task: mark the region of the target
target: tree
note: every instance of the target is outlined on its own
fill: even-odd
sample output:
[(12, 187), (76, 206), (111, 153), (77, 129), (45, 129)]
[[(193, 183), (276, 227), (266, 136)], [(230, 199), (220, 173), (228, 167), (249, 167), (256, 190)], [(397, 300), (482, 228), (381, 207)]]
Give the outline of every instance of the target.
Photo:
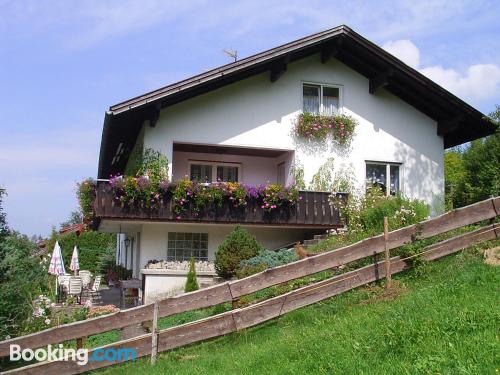
[(83, 216), (81, 212), (79, 211), (72, 211), (70, 214), (68, 219), (60, 224), (60, 227), (63, 228), (76, 224), (79, 224), (83, 222)]
[(483, 139), (477, 140), (472, 142), (470, 147), (463, 153), (463, 163), (466, 173), (464, 192), (467, 205), (485, 199), (491, 196), (496, 196), (500, 195), (500, 134), (497, 133)]
[(199, 289), (199, 286), (197, 280), (195, 265), (195, 261), (193, 257), (191, 257), (189, 265), (189, 269), (185, 286), (185, 292), (190, 292), (195, 291)]
[(6, 215), (3, 209), (3, 198), (6, 194), (6, 190), (0, 187), (0, 242), (8, 233), (8, 228), (6, 220)]
[(215, 269), (218, 275), (226, 279), (230, 278), (235, 275), (236, 271), (240, 268), (240, 261), (254, 257), (264, 249), (262, 247), (257, 241), (255, 237), (246, 230), (237, 225), (226, 237), (223, 242), (219, 246), (215, 256)]
[(458, 150), (451, 150), (453, 151), (446, 152), (444, 157), (445, 169), (445, 202), (447, 210), (462, 206), (464, 202), (463, 191), (466, 174), (466, 170), (463, 163), (462, 153)]
[[(445, 184), (447, 208), (464, 206), (494, 196), (500, 195), (500, 135), (497, 131), (495, 134), (471, 142), (469, 146), (462, 149), (455, 149), (445, 154)], [(500, 106), (497, 105), (495, 111), (490, 114), (490, 121), (500, 127)]]

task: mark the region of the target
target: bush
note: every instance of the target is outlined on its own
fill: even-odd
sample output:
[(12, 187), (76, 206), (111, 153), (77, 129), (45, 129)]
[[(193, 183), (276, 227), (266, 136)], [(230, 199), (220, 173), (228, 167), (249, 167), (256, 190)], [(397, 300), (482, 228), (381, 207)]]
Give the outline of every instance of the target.
[(72, 233), (60, 234), (54, 231), (46, 245), (51, 255), (56, 241), (59, 241), (62, 251), (63, 258), (66, 270), (69, 270), (73, 249), (75, 245), (79, 248), (79, 261), (80, 269), (88, 270), (95, 274), (103, 272), (101, 268), (102, 258), (108, 256), (113, 259), (115, 263), (114, 256), (116, 249), (116, 234), (108, 233), (104, 233), (93, 231), (86, 231), (77, 236), (74, 232)]
[(196, 275), (195, 262), (194, 258), (191, 258), (190, 261), (189, 266), (189, 270), (187, 276), (187, 278), (184, 291), (186, 292), (190, 292), (198, 290), (199, 288)]
[(243, 266), (249, 265), (254, 266), (260, 264), (265, 264), (268, 268), (272, 268), (298, 260), (298, 256), (296, 254), (294, 249), (282, 249), (278, 251), (263, 250), (256, 256), (246, 260), (243, 260), (240, 264)]
[(316, 245), (309, 248), (309, 252), (320, 252), (326, 250), (330, 250), (351, 244), (358, 241), (383, 232), (383, 224), (384, 216), (388, 217), (390, 231), (395, 230), (410, 225), (415, 224), (428, 218), (430, 211), (430, 207), (420, 200), (408, 199), (401, 195), (391, 196), (385, 196), (379, 188), (373, 187), (367, 191), (365, 195), (351, 195), (346, 205), (335, 195), (330, 195), (330, 204), (339, 209), (347, 226), (346, 231), (332, 236)]
[(50, 257), (46, 257), (41, 261), (36, 257), (31, 256), (31, 252), (37, 247), (28, 238), (13, 231), (0, 241), (0, 340), (4, 339), (7, 335), (14, 336), (32, 331), (30, 321), (34, 311), (33, 307), (36, 296), (52, 293), (55, 285), (53, 278), (49, 278), (47, 271)]
[(415, 199), (409, 199), (399, 194), (394, 196), (386, 196), (379, 187), (374, 186), (363, 195), (351, 195), (346, 205), (334, 195), (330, 196), (330, 204), (339, 209), (343, 216), (344, 221), (347, 223), (347, 229), (350, 234), (357, 233), (361, 233), (367, 237), (373, 235), (383, 232), (383, 220), (386, 215), (389, 220), (389, 229), (393, 230), (419, 222), (428, 218), (430, 211), (429, 206), (422, 201)]
[(241, 279), (263, 271), (268, 268), (266, 264), (264, 263), (259, 263), (261, 264), (253, 265), (244, 265), (239, 268), (236, 272), (236, 278)]
[(132, 278), (132, 271), (127, 269), (124, 267), (120, 265), (112, 264), (105, 271), (105, 278), (108, 283), (109, 284), (114, 283), (115, 285), (118, 281), (122, 280), (126, 280)]
[(255, 237), (239, 226), (236, 226), (231, 233), (230, 232), (219, 247), (215, 255), (215, 269), (218, 275), (226, 279), (235, 275), (240, 266), (241, 261), (255, 256), (264, 249), (262, 247), (257, 241)]
[(237, 278), (243, 278), (262, 271), (267, 268), (272, 268), (295, 261), (299, 259), (294, 249), (282, 249), (278, 251), (274, 251), (264, 250), (254, 257), (240, 262), (240, 269), (236, 272)]

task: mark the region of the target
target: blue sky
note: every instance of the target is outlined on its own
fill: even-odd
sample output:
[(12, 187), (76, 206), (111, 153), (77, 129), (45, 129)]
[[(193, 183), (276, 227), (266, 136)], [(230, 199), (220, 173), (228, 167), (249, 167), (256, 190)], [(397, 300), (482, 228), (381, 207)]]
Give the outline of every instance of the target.
[(105, 110), (111, 105), (150, 90), (229, 62), (221, 49), (233, 48), (243, 57), (343, 23), (395, 54), (483, 112), (491, 112), (500, 99), (500, 1), (344, 1), (207, 1), (107, 0), (73, 1), (0, 1), (0, 184), (9, 192), (5, 204), (10, 227), (28, 234), (46, 234), (76, 209), (75, 183), (85, 177), (96, 175), (102, 122)]

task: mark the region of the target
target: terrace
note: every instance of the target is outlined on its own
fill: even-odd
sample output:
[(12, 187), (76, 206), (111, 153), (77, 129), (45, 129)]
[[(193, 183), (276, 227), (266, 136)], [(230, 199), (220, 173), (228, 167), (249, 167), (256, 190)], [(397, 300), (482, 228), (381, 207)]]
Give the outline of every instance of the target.
[[(330, 192), (298, 191), (298, 197), (295, 203), (288, 203), (271, 211), (263, 207), (262, 197), (246, 197), (246, 204), (236, 207), (226, 198), (221, 205), (208, 204), (201, 211), (196, 209), (191, 205), (187, 205), (181, 216), (176, 210), (172, 194), (165, 194), (154, 208), (146, 208), (138, 206), (132, 207), (123, 204), (117, 199), (110, 182), (100, 181), (96, 188), (96, 197), (94, 203), (94, 215), (101, 220), (151, 221), (172, 222), (221, 223), (241, 223), (253, 225), (285, 226), (311, 228), (331, 228), (344, 226), (339, 211), (329, 204)], [(340, 199), (347, 199), (347, 194), (337, 193)]]

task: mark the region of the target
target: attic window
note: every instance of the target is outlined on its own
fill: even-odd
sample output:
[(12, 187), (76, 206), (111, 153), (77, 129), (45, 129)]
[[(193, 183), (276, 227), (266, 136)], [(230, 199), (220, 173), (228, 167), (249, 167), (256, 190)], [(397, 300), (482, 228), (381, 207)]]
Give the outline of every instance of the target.
[(340, 99), (340, 88), (338, 87), (323, 85), (307, 84), (303, 84), (303, 111), (311, 113), (327, 115), (333, 115), (339, 113)]

